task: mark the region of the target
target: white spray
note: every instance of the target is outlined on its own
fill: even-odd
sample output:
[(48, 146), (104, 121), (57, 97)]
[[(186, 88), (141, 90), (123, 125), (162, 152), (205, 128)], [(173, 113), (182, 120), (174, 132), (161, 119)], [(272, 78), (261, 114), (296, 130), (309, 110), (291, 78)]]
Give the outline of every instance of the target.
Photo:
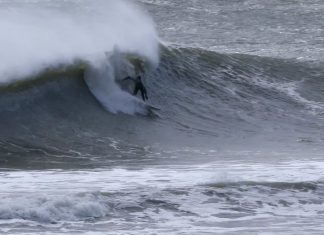
[[(0, 83), (9, 83), (17, 79), (23, 79), (41, 71), (45, 68), (52, 67), (62, 64), (71, 64), (77, 59), (85, 60), (102, 68), (102, 61), (107, 61), (106, 52), (113, 52), (115, 47), (122, 53), (131, 53), (143, 57), (153, 63), (158, 64), (158, 37), (153, 22), (149, 16), (132, 3), (122, 0), (52, 0), (48, 1), (36, 0), (32, 1), (22, 0), (12, 0), (8, 1), (0, 1)], [(114, 79), (113, 69), (105, 79)], [(112, 111), (126, 111), (113, 107), (106, 107)], [(92, 90), (98, 99), (95, 90), (96, 85), (92, 83)], [(104, 95), (99, 95), (102, 101)], [(104, 65), (106, 71), (108, 65)]]

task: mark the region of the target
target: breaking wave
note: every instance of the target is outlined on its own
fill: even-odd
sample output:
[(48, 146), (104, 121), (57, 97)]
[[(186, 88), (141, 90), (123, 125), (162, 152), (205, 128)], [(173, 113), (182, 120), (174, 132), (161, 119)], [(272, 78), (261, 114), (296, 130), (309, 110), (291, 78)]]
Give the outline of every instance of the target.
[[(31, 149), (39, 149), (43, 152), (57, 152), (52, 146), (60, 146), (59, 155), (71, 155), (70, 150), (97, 155), (96, 150), (92, 148), (84, 149), (80, 146), (97, 145), (109, 152), (115, 151), (95, 141), (99, 138), (108, 138), (123, 142), (131, 136), (138, 138), (138, 142), (155, 143), (170, 145), (176, 144), (220, 147), (247, 144), (264, 147), (269, 144), (289, 143), (293, 146), (297, 144), (312, 145), (322, 141), (319, 125), (324, 110), (323, 67), (321, 63), (237, 54), (223, 54), (198, 48), (173, 47), (160, 44), (152, 20), (136, 6), (126, 1), (66, 1), (29, 3), (22, 1), (3, 3), (4, 9), (17, 9), (0, 14), (1, 28), (12, 27), (11, 31), (4, 34), (5, 39), (0, 47), (7, 51), (0, 68), (1, 79), (0, 134), (1, 140), (0, 145), (4, 151), (16, 154), (22, 151), (35, 153)], [(152, 118), (149, 114), (145, 103), (130, 94), (131, 86), (120, 81), (126, 76), (141, 74), (147, 87), (149, 98), (149, 104), (158, 108), (157, 115)], [(39, 21), (45, 12), (50, 17)], [(52, 37), (49, 38), (46, 30), (50, 28)], [(51, 131), (51, 138), (47, 137), (47, 131)], [(9, 38), (13, 38), (13, 43), (9, 44)], [(33, 139), (28, 138), (33, 132)], [(17, 18), (25, 20), (17, 22)], [(79, 135), (70, 135), (75, 132)]]
[[(112, 113), (145, 114), (146, 109), (143, 102), (126, 91), (120, 81), (125, 76), (135, 74), (137, 70), (143, 71), (145, 82), (147, 86), (151, 105), (160, 108), (159, 117), (163, 123), (184, 133), (191, 132), (199, 135), (212, 136), (216, 137), (254, 135), (258, 133), (281, 136), (287, 134), (292, 134), (295, 142), (299, 139), (309, 139), (303, 134), (307, 129), (316, 134), (317, 120), (322, 118), (322, 114), (324, 110), (323, 76), (324, 72), (322, 66), (314, 63), (241, 55), (220, 54), (195, 48), (184, 48), (176, 49), (161, 46), (161, 60), (159, 66), (152, 70), (152, 65), (143, 58), (115, 50), (111, 55), (105, 55), (105, 59), (95, 64), (84, 61), (79, 61), (73, 64), (45, 70), (38, 75), (23, 81), (13, 82), (1, 88), (2, 97), (1, 115), (3, 119), (10, 121), (12, 116), (21, 113), (21, 117), (37, 116), (36, 121), (55, 124), (71, 119), (70, 122), (80, 122), (81, 127), (86, 124), (81, 122), (91, 113), (94, 119), (100, 120), (104, 118), (102, 110), (106, 109)], [(48, 117), (48, 113), (61, 113), (65, 113), (63, 121), (60, 117)], [(314, 141), (314, 135), (311, 134), (309, 141)], [(101, 107), (97, 105), (99, 100)]]
[(2, 52), (0, 56), (1, 63), (0, 68), (0, 83), (6, 84), (32, 77), (47, 69), (56, 69), (57, 67), (73, 65), (81, 60), (97, 68), (96, 72), (87, 73), (87, 80), (90, 88), (98, 99), (112, 112), (122, 111), (130, 113), (134, 111), (128, 109), (136, 108), (134, 100), (131, 96), (120, 91), (114, 84), (116, 68), (111, 65), (111, 54), (115, 57), (117, 53), (126, 53), (135, 55), (156, 65), (159, 59), (158, 46), (158, 37), (152, 20), (137, 6), (127, 1), (91, 1), (87, 0), (77, 1), (70, 0), (68, 1), (53, 1), (49, 2), (37, 1), (19, 1), (1, 2), (0, 15), (0, 33), (2, 37), (0, 48)]

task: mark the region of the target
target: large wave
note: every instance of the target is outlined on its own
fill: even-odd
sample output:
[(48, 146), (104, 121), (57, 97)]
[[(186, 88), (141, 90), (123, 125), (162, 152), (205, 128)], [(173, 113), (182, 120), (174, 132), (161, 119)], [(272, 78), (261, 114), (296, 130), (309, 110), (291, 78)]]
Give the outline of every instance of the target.
[(289, 139), (285, 142), (321, 143), (320, 121), (324, 109), (321, 77), (324, 73), (321, 65), (306, 62), (242, 55), (221, 54), (195, 48), (177, 48), (161, 47), (161, 59), (157, 69), (145, 72), (145, 80), (151, 104), (160, 108), (158, 121), (153, 123), (132, 116), (110, 115), (102, 107), (97, 105), (97, 100), (112, 112), (135, 113), (142, 112), (143, 103), (122, 90), (112, 78), (121, 78), (128, 72), (133, 71), (131, 59), (117, 50), (99, 63), (92, 65), (80, 63), (62, 70), (53, 70), (25, 82), (14, 83), (2, 89), (0, 115), (4, 125), (2, 136), (8, 130), (10, 136), (15, 129), (22, 131), (14, 125), (28, 126), (35, 133), (54, 128), (58, 124), (66, 126), (60, 130), (66, 134), (73, 125), (89, 127), (94, 132), (110, 133), (118, 129), (117, 138), (122, 139), (130, 133), (150, 141), (186, 142), (184, 136), (198, 140), (197, 145), (213, 142), (217, 144), (239, 145), (243, 138), (254, 146), (256, 142), (277, 142), (284, 138)]
[[(223, 54), (197, 48), (162, 46), (159, 42), (152, 20), (137, 7), (126, 1), (69, 1), (28, 2), (24, 1), (2, 2), (1, 25), (13, 29), (4, 33), (4, 40), (0, 46), (6, 53), (0, 55), (3, 61), (0, 71), (2, 81), (0, 115), (1, 120), (0, 147), (5, 151), (16, 155), (17, 145), (20, 151), (35, 154), (33, 146), (37, 145), (40, 156), (45, 152), (49, 155), (62, 155), (51, 146), (58, 146), (68, 152), (73, 145), (79, 153), (80, 146), (97, 145), (96, 139), (109, 136), (122, 142), (132, 136), (132, 141), (146, 144), (162, 143), (166, 145), (229, 146), (249, 145), (265, 147), (266, 143), (288, 143), (322, 143), (320, 119), (324, 110), (322, 86), (323, 68), (321, 64), (290, 59), (280, 59), (238, 54)], [(150, 104), (159, 108), (158, 114), (160, 118), (153, 119), (120, 114), (112, 115), (120, 112), (130, 114), (145, 112), (144, 103), (121, 88), (119, 80), (128, 75), (133, 75), (137, 73), (143, 74), (148, 92)], [(115, 152), (103, 141), (99, 148), (104, 152)], [(27, 143), (31, 132), (33, 135), (32, 144)], [(91, 150), (81, 148), (85, 153)], [(150, 65), (157, 69), (149, 70)], [(51, 131), (51, 138), (47, 137)]]

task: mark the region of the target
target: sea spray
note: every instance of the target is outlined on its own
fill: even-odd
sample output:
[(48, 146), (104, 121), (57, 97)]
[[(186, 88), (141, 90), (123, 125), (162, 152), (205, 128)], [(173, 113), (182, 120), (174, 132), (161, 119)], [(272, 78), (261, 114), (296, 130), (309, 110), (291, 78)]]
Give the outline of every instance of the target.
[(71, 64), (77, 59), (95, 62), (105, 58), (105, 52), (110, 52), (116, 47), (122, 52), (136, 54), (146, 58), (154, 63), (158, 62), (158, 37), (152, 20), (137, 6), (127, 1), (99, 0), (92, 1), (86, 0), (77, 1), (69, 0), (67, 1), (6, 1), (0, 2), (0, 33), (1, 37), (0, 44), (0, 83), (8, 83), (17, 79), (23, 79), (41, 71), (46, 68), (64, 64)]

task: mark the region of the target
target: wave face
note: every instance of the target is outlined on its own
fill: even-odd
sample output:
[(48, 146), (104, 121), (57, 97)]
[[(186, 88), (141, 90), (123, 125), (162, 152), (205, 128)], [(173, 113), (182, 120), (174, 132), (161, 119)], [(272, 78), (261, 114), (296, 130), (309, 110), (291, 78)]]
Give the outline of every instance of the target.
[[(172, 113), (169, 118), (188, 129), (198, 129), (203, 132), (220, 136), (233, 135), (239, 135), (244, 132), (256, 133), (260, 132), (264, 135), (271, 134), (280, 136), (292, 129), (300, 129), (300, 134), (304, 131), (316, 128), (323, 112), (323, 73), (322, 64), (298, 61), (236, 54), (221, 54), (206, 50), (191, 48), (182, 48), (178, 49), (166, 49), (163, 54), (161, 64), (158, 70), (153, 76), (162, 78), (151, 84), (154, 92), (163, 91), (158, 101), (167, 103), (167, 110)], [(170, 98), (164, 99), (165, 95)]]

